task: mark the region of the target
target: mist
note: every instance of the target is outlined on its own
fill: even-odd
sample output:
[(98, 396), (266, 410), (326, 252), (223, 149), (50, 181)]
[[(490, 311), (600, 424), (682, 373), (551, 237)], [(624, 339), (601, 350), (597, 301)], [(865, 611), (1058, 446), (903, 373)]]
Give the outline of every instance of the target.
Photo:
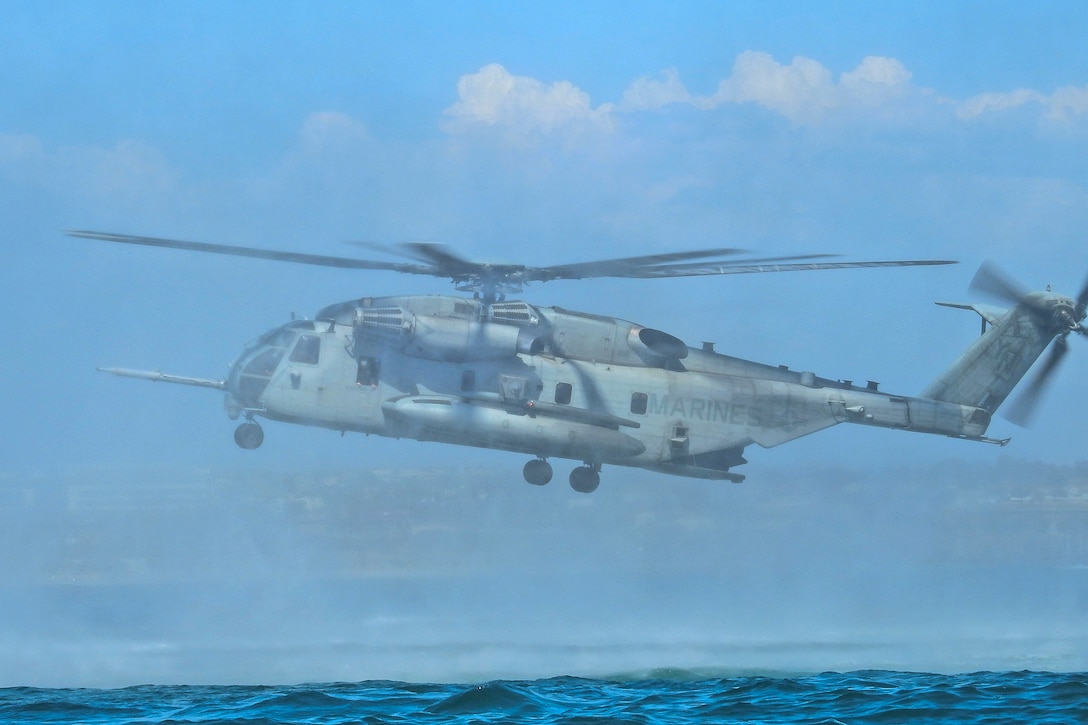
[[(0, 646), (0, 686), (121, 686), (139, 684), (285, 683), (374, 679), (445, 682), (566, 675), (601, 676), (809, 672), (874, 668), (952, 672), (1025, 669), (1088, 670), (1088, 464), (1057, 466), (1002, 458), (985, 465), (953, 462), (880, 470), (762, 465), (741, 485), (694, 481), (609, 467), (595, 495), (576, 494), (560, 479), (541, 489), (524, 484), (514, 457), (480, 453), (486, 465), (340, 470), (160, 467), (81, 469), (0, 478)], [(443, 447), (419, 445), (420, 459)]]

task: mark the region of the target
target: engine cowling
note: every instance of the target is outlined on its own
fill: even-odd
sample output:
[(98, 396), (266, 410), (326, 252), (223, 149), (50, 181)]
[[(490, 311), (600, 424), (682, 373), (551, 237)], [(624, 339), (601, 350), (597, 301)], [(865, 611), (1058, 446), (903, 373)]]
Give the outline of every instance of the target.
[(404, 349), (406, 354), (428, 359), (449, 362), (460, 362), (508, 358), (520, 354), (536, 355), (543, 351), (543, 341), (528, 331), (516, 326), (451, 318), (416, 316), (411, 334)]
[(355, 329), (357, 340), (376, 340), (411, 356), (443, 362), (463, 362), (509, 358), (520, 354), (537, 355), (544, 349), (544, 342), (530, 330), (514, 325), (431, 315), (416, 315), (400, 307), (392, 308), (360, 308), (356, 314)]

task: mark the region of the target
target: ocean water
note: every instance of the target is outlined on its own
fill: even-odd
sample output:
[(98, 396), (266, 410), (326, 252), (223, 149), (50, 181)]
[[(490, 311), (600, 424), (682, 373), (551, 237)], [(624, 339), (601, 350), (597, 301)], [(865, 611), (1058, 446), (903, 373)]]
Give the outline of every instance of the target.
[(246, 723), (335, 725), (341, 723), (551, 723), (558, 724), (629, 723), (659, 724), (684, 723), (1069, 723), (1088, 723), (1088, 673), (990, 672), (950, 675), (871, 670), (798, 676), (716, 676), (690, 671), (663, 671), (603, 679), (563, 677), (526, 681), (493, 681), (476, 684), (413, 684), (389, 681), (285, 686), (142, 686), (119, 689), (59, 689), (13, 688), (0, 690), (0, 721), (15, 723)]

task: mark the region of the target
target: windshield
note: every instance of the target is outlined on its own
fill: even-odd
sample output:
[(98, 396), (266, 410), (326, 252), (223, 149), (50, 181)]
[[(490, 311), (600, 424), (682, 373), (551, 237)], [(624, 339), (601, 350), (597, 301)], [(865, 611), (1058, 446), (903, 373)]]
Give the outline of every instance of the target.
[(287, 351), (295, 342), (301, 332), (315, 330), (313, 321), (301, 320), (289, 323), (266, 333), (248, 345), (245, 351), (236, 363), (230, 377), (231, 389), (236, 398), (246, 407), (260, 407), (260, 398)]

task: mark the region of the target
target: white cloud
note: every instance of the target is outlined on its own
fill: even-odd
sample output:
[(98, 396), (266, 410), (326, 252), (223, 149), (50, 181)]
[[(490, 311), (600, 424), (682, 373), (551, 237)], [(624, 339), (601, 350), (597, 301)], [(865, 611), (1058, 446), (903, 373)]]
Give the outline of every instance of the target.
[(813, 122), (831, 112), (875, 108), (891, 103), (912, 89), (911, 74), (900, 61), (890, 58), (874, 56), (865, 57), (856, 68), (842, 74), (837, 81), (830, 70), (815, 60), (798, 56), (788, 64), (780, 64), (768, 52), (746, 51), (737, 57), (731, 75), (720, 82), (715, 93), (708, 96), (695, 96), (683, 85), (675, 68), (662, 71), (660, 78), (642, 77), (630, 85), (618, 107), (622, 111), (654, 110), (672, 104), (688, 104), (706, 111), (727, 104), (757, 104), (798, 122)]
[(614, 114), (658, 110), (675, 104), (710, 110), (730, 105), (755, 104), (801, 124), (814, 124), (830, 118), (910, 118), (952, 107), (961, 121), (1034, 105), (1049, 119), (1057, 121), (1088, 115), (1088, 86), (1062, 88), (1050, 95), (1026, 88), (1007, 93), (987, 92), (962, 101), (938, 97), (933, 91), (914, 85), (911, 72), (897, 58), (867, 55), (856, 67), (835, 76), (830, 69), (813, 59), (797, 55), (788, 63), (779, 62), (767, 52), (746, 51), (737, 56), (732, 71), (709, 96), (692, 94), (673, 67), (637, 79), (628, 86), (619, 102), (593, 106), (589, 95), (567, 80), (548, 84), (530, 77), (513, 75), (497, 63), (460, 77), (457, 87), (459, 100), (445, 110), (445, 130), (452, 133), (468, 132), (475, 128), (497, 128), (507, 141), (521, 142), (539, 136), (576, 133), (590, 129), (612, 131)]
[(987, 92), (972, 97), (958, 104), (956, 110), (957, 116), (964, 120), (976, 119), (988, 114), (998, 114), (1026, 106), (1035, 105), (1045, 111), (1045, 118), (1054, 121), (1064, 121), (1071, 117), (1088, 115), (1088, 86), (1074, 87), (1062, 87), (1050, 95), (1032, 89), (1019, 89), (1009, 92)]
[(866, 57), (854, 70), (842, 73), (837, 83), (830, 70), (815, 60), (799, 56), (786, 65), (779, 63), (767, 52), (747, 51), (737, 57), (731, 76), (721, 81), (715, 95), (696, 99), (696, 106), (713, 108), (726, 103), (755, 103), (799, 122), (811, 122), (832, 111), (879, 106), (900, 96), (910, 87), (911, 74), (898, 60), (875, 56)]
[(341, 149), (345, 147), (352, 147), (368, 141), (370, 137), (366, 126), (349, 115), (337, 112), (324, 111), (311, 113), (305, 120), (299, 132), (299, 138), (302, 148), (310, 152), (316, 152)]
[(558, 81), (549, 85), (529, 77), (511, 75), (502, 65), (490, 64), (475, 73), (462, 76), (457, 85), (459, 100), (443, 112), (450, 119), (445, 125), (446, 130), (455, 133), (482, 125), (501, 128), (510, 138), (523, 138), (539, 134), (550, 134), (561, 129), (588, 126), (606, 130), (611, 130), (612, 103), (593, 108), (588, 94), (567, 81)]
[(1053, 119), (1063, 119), (1072, 115), (1088, 115), (1088, 85), (1079, 87), (1065, 87), (1057, 90), (1049, 99), (1049, 117)]
[(979, 117), (987, 113), (998, 113), (1020, 107), (1032, 103), (1045, 103), (1045, 96), (1037, 91), (1025, 89), (1019, 89), (1010, 93), (988, 92), (974, 96), (958, 104), (956, 111), (958, 117), (965, 120)]
[(307, 115), (298, 129), (295, 143), (273, 167), (254, 177), (249, 183), (251, 193), (263, 199), (269, 199), (291, 195), (309, 198), (311, 204), (322, 204), (327, 209), (325, 213), (343, 217), (348, 209), (358, 205), (360, 196), (374, 193), (372, 179), (389, 154), (384, 145), (375, 141), (365, 124), (345, 113), (333, 111), (316, 111)]
[(69, 158), (73, 167), (81, 170), (96, 193), (109, 197), (127, 195), (131, 198), (140, 198), (150, 195), (166, 195), (173, 189), (176, 179), (176, 173), (159, 150), (141, 141), (122, 140), (112, 148), (76, 149), (64, 154)]
[(91, 146), (69, 146), (52, 149), (46, 148), (37, 137), (30, 135), (0, 135), (0, 173), (18, 180), (21, 185), (35, 185), (63, 194), (74, 194), (87, 198), (143, 200), (172, 193), (179, 175), (158, 149), (142, 141), (122, 139), (111, 147)]
[(635, 81), (625, 92), (619, 108), (626, 111), (645, 110), (652, 110), (676, 103), (690, 103), (693, 97), (680, 80), (678, 71), (674, 69), (667, 69), (661, 72), (662, 80), (645, 76)]
[(802, 57), (795, 58), (788, 66), (779, 64), (769, 53), (746, 51), (736, 59), (731, 77), (721, 80), (717, 93), (699, 101), (699, 105), (710, 108), (726, 103), (756, 103), (795, 120), (800, 120), (818, 115), (834, 106), (834, 83), (830, 71), (816, 61)]
[(912, 75), (900, 61), (890, 58), (875, 56), (867, 56), (854, 71), (843, 73), (840, 77), (839, 88), (846, 102), (854, 101), (867, 105), (878, 104), (897, 96), (909, 88)]

